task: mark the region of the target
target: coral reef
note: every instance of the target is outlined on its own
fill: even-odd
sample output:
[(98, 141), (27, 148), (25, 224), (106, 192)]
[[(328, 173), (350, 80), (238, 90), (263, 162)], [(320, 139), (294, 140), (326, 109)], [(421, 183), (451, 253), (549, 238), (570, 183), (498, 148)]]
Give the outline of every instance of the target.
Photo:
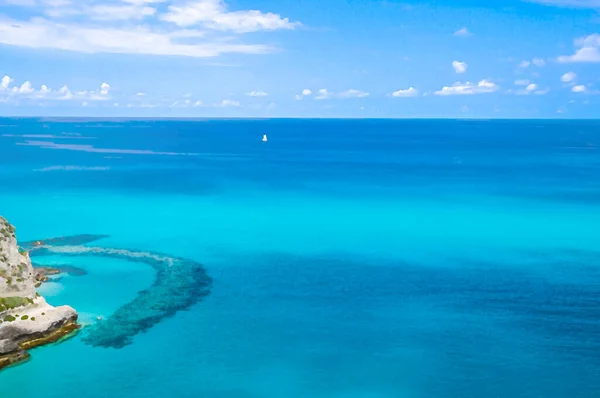
[(153, 252), (87, 246), (81, 245), (105, 237), (104, 235), (78, 235), (43, 240), (25, 243), (24, 247), (28, 248), (32, 257), (43, 255), (46, 256), (56, 254), (63, 256), (97, 256), (145, 263), (156, 270), (156, 278), (152, 286), (138, 294), (134, 300), (121, 306), (108, 318), (99, 320), (86, 328), (82, 334), (82, 339), (85, 343), (96, 346), (119, 348), (131, 343), (133, 336), (150, 328), (165, 318), (190, 307), (210, 294), (212, 281), (201, 264), (195, 261)]

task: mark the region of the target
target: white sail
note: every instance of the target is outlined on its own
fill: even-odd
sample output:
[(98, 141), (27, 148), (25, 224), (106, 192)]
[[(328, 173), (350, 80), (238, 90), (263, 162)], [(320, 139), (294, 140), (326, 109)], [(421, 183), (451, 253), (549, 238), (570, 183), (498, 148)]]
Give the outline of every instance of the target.
[(268, 135), (264, 134), (262, 140), (263, 142), (267, 142), (268, 141), (267, 136)]

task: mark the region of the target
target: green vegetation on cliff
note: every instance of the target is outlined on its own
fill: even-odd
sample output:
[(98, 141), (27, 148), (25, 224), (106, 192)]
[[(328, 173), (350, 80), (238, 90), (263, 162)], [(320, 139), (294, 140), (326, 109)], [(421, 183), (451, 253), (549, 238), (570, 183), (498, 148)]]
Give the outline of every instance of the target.
[(0, 298), (0, 312), (24, 306), (33, 304), (33, 299), (24, 297), (6, 297), (4, 298)]

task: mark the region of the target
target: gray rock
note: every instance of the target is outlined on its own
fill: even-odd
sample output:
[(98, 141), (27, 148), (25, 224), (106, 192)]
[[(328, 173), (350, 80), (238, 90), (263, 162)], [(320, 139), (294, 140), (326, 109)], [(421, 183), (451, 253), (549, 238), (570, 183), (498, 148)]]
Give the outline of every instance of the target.
[(19, 348), (17, 342), (12, 339), (8, 338), (6, 339), (0, 340), (0, 354), (5, 354), (13, 352), (18, 350)]
[(14, 229), (5, 218), (0, 217), (0, 355), (12, 353), (20, 350), (19, 343), (29, 340), (41, 338), (77, 320), (77, 312), (69, 306), (54, 307), (48, 304), (43, 297), (37, 295), (35, 288), (35, 274), (28, 254), (18, 248)]

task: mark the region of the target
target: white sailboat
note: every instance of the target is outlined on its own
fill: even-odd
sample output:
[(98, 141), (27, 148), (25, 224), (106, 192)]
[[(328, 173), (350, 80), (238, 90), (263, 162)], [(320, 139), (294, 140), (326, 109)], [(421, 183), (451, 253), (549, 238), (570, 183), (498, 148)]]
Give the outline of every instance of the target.
[(267, 136), (268, 135), (264, 134), (262, 140), (263, 142), (267, 142), (268, 140)]

